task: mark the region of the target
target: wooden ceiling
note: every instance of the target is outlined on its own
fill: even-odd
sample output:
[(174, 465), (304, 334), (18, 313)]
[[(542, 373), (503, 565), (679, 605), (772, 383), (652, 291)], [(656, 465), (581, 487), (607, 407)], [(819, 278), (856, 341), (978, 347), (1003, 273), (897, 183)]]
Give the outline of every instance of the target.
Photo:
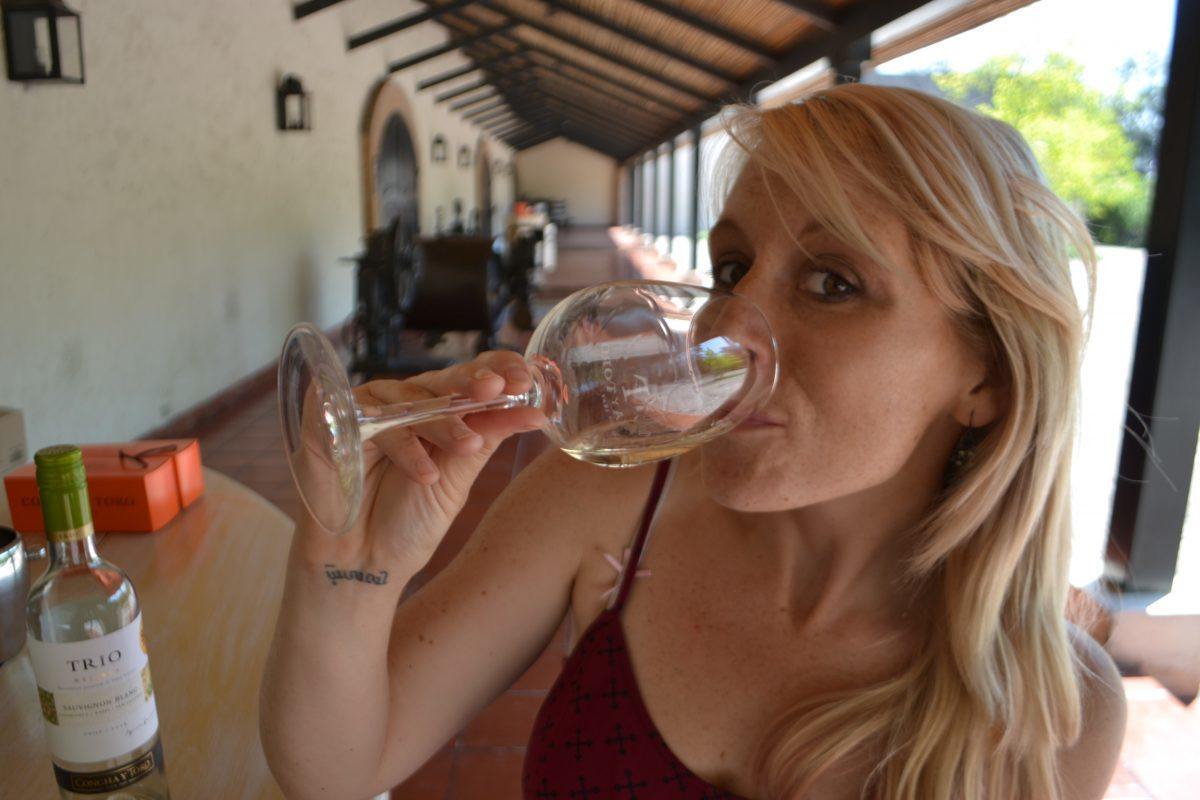
[[(874, 30), (924, 4), (928, 0), (423, 0), (424, 10), (410, 12), (350, 36), (348, 49), (365, 47), (421, 24), (440, 24), (450, 36), (446, 44), (406, 55), (390, 64), (389, 71), (419, 69), (418, 90), (437, 92), (436, 98), (518, 150), (561, 136), (624, 161), (702, 123), (729, 102), (752, 101), (755, 91), (827, 55), (836, 60)], [(305, 0), (294, 7), (297, 20), (338, 4), (341, 0)], [(470, 63), (447, 71), (440, 57), (458, 50)]]

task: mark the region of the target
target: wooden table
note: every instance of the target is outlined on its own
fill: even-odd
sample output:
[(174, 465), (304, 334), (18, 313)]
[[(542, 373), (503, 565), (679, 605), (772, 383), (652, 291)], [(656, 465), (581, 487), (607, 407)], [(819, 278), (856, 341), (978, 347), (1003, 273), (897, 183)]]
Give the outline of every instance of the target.
[[(211, 469), (205, 469), (206, 495), (165, 527), (151, 534), (101, 534), (97, 537), (100, 554), (125, 570), (134, 582), (142, 604), (144, 631), (148, 644), (168, 780), (173, 800), (200, 798), (277, 798), (282, 796), (267, 767), (258, 736), (258, 688), (282, 592), (286, 557), (294, 524), (288, 516), (243, 485)], [(0, 799), (33, 800), (58, 798), (27, 648), (0, 668)], [(40, 575), (47, 563), (44, 559), (30, 563), (31, 577)], [(0, 523), (9, 524), (8, 508), (0, 491)]]

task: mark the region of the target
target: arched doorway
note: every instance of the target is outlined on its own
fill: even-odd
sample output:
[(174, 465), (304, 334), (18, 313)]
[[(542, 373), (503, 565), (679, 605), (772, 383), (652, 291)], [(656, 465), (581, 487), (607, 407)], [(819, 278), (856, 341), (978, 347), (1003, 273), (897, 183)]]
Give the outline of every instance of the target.
[(407, 126), (399, 113), (393, 112), (387, 119), (378, 147), (375, 163), (374, 187), (376, 207), (378, 211), (377, 227), (388, 228), (398, 216), (403, 225), (414, 233), (418, 227), (417, 179), (418, 169), (414, 145)]
[(385, 78), (375, 84), (367, 95), (360, 124), (363, 164), (363, 186), (364, 234), (387, 227), (398, 215), (403, 216), (414, 231), (421, 228), (420, 181), (420, 158), (417, 144), (421, 139), (420, 128), (414, 125), (416, 118), (407, 94), (396, 82)]

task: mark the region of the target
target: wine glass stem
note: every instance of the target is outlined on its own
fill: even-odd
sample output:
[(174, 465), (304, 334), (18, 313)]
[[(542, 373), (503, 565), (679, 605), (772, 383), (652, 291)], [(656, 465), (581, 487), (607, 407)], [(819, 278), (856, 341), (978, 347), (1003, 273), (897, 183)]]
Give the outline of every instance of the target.
[(500, 395), (487, 401), (477, 401), (462, 395), (438, 397), (407, 403), (400, 403), (383, 406), (356, 406), (355, 412), (362, 440), (366, 441), (387, 430), (398, 427), (405, 426), (482, 411), (524, 407), (541, 407), (542, 390), (536, 380), (527, 392), (517, 395)]

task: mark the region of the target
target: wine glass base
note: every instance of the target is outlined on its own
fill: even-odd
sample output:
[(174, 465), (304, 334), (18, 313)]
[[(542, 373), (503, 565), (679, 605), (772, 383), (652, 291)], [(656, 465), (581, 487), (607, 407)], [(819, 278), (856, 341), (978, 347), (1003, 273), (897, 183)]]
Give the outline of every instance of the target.
[(302, 322), (289, 332), (282, 351), (279, 368), (279, 392), (281, 423), (287, 460), (304, 505), (315, 520), (332, 533), (340, 534), (349, 530), (356, 518), (363, 491), (362, 443), (355, 417), (355, 404), (345, 369), (329, 341), (316, 327)]

